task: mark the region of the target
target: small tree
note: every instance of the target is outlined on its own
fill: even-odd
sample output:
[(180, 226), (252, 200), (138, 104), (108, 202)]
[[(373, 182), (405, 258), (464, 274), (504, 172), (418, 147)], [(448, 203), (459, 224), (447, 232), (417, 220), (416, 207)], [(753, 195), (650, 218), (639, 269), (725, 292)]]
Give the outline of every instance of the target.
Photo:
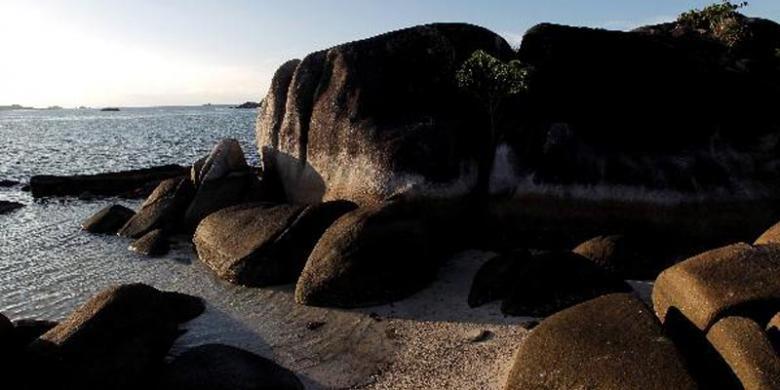
[(727, 0), (721, 1), (723, 2), (710, 5), (701, 10), (696, 9), (686, 12), (679, 16), (677, 20), (679, 24), (694, 30), (702, 31), (720, 40), (729, 46), (734, 46), (744, 39), (747, 33), (743, 25), (740, 20), (740, 15), (738, 10), (748, 6), (748, 2), (733, 3)]
[(507, 63), (501, 61), (482, 50), (477, 50), (464, 62), (455, 75), (459, 86), (473, 94), (479, 101), (488, 114), (490, 137), (489, 150), (485, 150), (485, 161), (479, 173), (479, 179), (477, 191), (487, 193), (489, 182), (489, 176), (493, 161), (497, 139), (496, 127), (502, 103), (508, 97), (522, 93), (527, 90), (527, 69), (520, 61), (514, 60)]

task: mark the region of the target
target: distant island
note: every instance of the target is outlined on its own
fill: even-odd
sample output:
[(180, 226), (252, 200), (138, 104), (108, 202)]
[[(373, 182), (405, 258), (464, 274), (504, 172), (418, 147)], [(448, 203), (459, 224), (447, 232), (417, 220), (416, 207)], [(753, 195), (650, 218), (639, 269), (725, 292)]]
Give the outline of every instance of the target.
[(26, 110), (30, 110), (35, 109), (32, 107), (22, 106), (18, 104), (13, 104), (11, 105), (0, 105), (0, 110), (22, 110), (22, 109)]
[(100, 111), (107, 112), (115, 112), (120, 111), (120, 109), (116, 107), (104, 107), (106, 108), (101, 108)]
[(261, 103), (260, 103), (248, 101), (242, 104), (234, 107), (232, 108), (239, 109), (254, 109), (260, 107)]

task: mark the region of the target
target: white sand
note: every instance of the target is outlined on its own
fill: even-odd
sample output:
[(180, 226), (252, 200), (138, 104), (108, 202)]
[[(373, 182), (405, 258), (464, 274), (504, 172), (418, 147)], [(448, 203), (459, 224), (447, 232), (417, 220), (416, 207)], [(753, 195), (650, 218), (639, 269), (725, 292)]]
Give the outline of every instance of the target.
[[(512, 358), (527, 332), (520, 324), (530, 318), (502, 316), (498, 302), (475, 309), (468, 308), (467, 297), (473, 276), (481, 264), (492, 256), (488, 253), (472, 251), (454, 256), (441, 270), (437, 279), (431, 286), (412, 296), (393, 304), (357, 310), (344, 310), (305, 307), (294, 303), (291, 286), (280, 289), (239, 289), (233, 299), (241, 299), (240, 295), (252, 295), (252, 300), (265, 302), (248, 313), (244, 307), (237, 313), (225, 312), (210, 306), (206, 314), (190, 323), (187, 327), (198, 328), (203, 340), (184, 340), (191, 345), (203, 342), (222, 342), (239, 346), (273, 359), (296, 372), (309, 389), (353, 388), (368, 389), (499, 389), (504, 383)], [(219, 339), (220, 334), (241, 332), (245, 328), (245, 335), (234, 340)], [(476, 342), (470, 340), (486, 330), (492, 333), (485, 341)], [(325, 322), (323, 326), (315, 330), (307, 329), (306, 324), (314, 321)], [(224, 331), (210, 331), (216, 327)]]

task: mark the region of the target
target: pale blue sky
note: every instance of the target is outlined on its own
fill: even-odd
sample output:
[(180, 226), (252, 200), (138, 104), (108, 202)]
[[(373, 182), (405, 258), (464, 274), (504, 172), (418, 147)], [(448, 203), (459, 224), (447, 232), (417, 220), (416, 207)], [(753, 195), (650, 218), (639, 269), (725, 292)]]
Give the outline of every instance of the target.
[[(137, 0), (129, 1), (85, 0), (58, 1), (36, 0), (0, 0), (0, 46), (4, 53), (0, 66), (0, 104), (51, 105), (76, 106), (230, 103), (259, 99), (264, 95), (273, 72), (286, 59), (303, 56), (312, 51), (391, 30), (428, 22), (469, 22), (489, 28), (516, 42), (525, 30), (537, 23), (544, 22), (622, 29), (673, 19), (680, 12), (709, 4), (714, 0), (549, 0), (527, 1), (404, 0), (386, 1), (360, 0), (261, 1)], [(780, 21), (780, 0), (755, 0), (744, 13)]]

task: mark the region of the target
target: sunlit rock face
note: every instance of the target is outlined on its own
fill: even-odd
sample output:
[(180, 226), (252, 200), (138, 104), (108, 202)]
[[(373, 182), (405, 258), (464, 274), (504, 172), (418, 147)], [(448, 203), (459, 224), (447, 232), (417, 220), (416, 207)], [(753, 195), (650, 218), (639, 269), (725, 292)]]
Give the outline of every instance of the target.
[[(748, 38), (731, 47), (707, 35), (688, 31), (673, 23), (646, 27), (626, 32), (543, 24), (529, 30), (516, 54), (498, 35), (478, 27), (460, 24), (434, 24), (397, 31), (331, 48), (284, 64), (276, 74), (257, 120), (257, 140), (268, 180), (279, 180), (290, 201), (308, 203), (341, 198), (364, 204), (375, 203), (401, 193), (450, 198), (474, 192), (482, 168), (490, 165), (490, 190), (495, 194), (553, 192), (587, 197), (660, 201), (773, 198), (780, 189), (780, 123), (772, 96), (780, 96), (780, 26), (768, 20), (741, 18)], [(480, 102), (457, 87), (454, 75), (461, 63), (476, 49), (483, 49), (503, 60), (518, 59), (529, 66), (528, 93), (505, 100), (497, 125), (497, 138), (490, 140), (485, 112)]]
[(485, 127), (486, 119), (474, 100), (456, 86), (455, 73), (462, 62), (479, 48), (506, 61), (515, 55), (504, 39), (486, 29), (464, 24), (433, 24), (396, 31), (311, 54), (300, 62), (292, 61), (283, 65), (277, 73), (259, 114), (257, 136), (266, 172), (275, 174), (282, 183), (289, 201), (308, 203), (340, 198), (370, 205), (404, 191), (451, 197), (468, 193), (476, 181), (480, 155), (491, 141)]

